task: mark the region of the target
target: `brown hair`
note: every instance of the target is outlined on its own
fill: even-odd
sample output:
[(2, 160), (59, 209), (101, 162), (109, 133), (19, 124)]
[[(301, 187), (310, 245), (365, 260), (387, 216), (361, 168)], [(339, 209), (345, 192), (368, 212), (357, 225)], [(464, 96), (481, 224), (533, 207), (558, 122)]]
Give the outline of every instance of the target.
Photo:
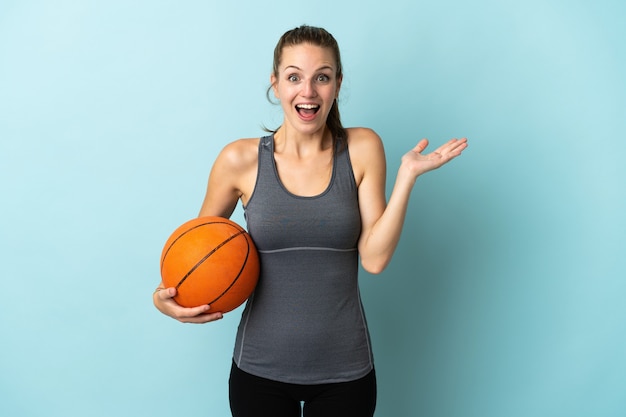
[[(279, 40), (274, 50), (273, 67), (273, 74), (277, 79), (279, 76), (279, 67), (282, 57), (284, 47), (294, 46), (307, 43), (324, 48), (329, 48), (333, 52), (337, 67), (335, 76), (337, 80), (341, 79), (343, 74), (340, 53), (338, 44), (336, 40), (329, 32), (322, 28), (305, 25), (286, 31)], [(337, 150), (336, 144), (340, 144), (339, 148), (344, 148), (347, 138), (347, 133), (341, 122), (337, 100), (335, 100), (331, 108), (327, 118), (326, 124), (332, 135), (334, 145)], [(273, 86), (269, 86), (266, 94), (271, 103), (270, 94)], [(275, 132), (275, 130), (266, 129), (270, 132)]]

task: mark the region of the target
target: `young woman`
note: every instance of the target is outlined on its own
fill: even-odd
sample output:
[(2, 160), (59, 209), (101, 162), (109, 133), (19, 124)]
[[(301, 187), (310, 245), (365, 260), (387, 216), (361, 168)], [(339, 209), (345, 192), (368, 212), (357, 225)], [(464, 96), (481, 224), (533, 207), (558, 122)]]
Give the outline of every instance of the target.
[[(358, 261), (366, 271), (376, 274), (384, 270), (391, 259), (400, 237), (412, 188), (419, 176), (450, 161), (467, 147), (466, 139), (452, 139), (430, 154), (422, 154), (429, 142), (424, 139), (403, 156), (389, 202), (385, 196), (386, 166), (383, 144), (376, 132), (365, 128), (343, 128), (336, 103), (342, 81), (342, 67), (338, 45), (334, 37), (322, 28), (304, 26), (285, 32), (275, 48), (270, 90), (280, 102), (284, 113), (283, 125), (266, 137), (236, 140), (224, 148), (213, 165), (200, 215), (229, 217), (240, 200), (245, 212), (247, 228), (257, 247), (261, 261), (261, 275), (257, 288), (244, 309), (236, 338), (230, 382), (231, 409), (234, 417), (255, 416), (300, 417), (302, 402), (305, 416), (372, 417), (376, 403), (376, 381), (369, 334), (358, 288)], [(161, 312), (182, 322), (205, 323), (222, 318), (222, 313), (205, 306), (184, 309), (172, 299), (177, 290), (160, 286), (154, 294), (154, 304)]]

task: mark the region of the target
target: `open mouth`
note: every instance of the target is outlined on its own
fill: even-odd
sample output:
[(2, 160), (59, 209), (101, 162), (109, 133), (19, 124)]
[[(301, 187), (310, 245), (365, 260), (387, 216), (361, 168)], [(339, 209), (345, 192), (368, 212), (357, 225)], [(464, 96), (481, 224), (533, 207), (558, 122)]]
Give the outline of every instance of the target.
[(315, 115), (319, 110), (320, 106), (316, 104), (300, 104), (296, 105), (296, 111), (302, 116), (307, 117), (311, 117)]

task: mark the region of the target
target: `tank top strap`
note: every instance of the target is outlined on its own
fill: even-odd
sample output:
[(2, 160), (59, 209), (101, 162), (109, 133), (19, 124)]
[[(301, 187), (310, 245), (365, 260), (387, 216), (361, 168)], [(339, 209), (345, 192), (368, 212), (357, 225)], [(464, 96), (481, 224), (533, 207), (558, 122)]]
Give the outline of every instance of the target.
[[(282, 189), (282, 184), (280, 181), (274, 159), (274, 134), (260, 137), (258, 155), (258, 169), (257, 186), (266, 186), (270, 184), (278, 184)], [(342, 182), (341, 186), (352, 190), (356, 189), (356, 182), (353, 171), (347, 146), (342, 147), (337, 143), (333, 157), (333, 165), (331, 178), (327, 188), (323, 195), (336, 186), (337, 181)]]

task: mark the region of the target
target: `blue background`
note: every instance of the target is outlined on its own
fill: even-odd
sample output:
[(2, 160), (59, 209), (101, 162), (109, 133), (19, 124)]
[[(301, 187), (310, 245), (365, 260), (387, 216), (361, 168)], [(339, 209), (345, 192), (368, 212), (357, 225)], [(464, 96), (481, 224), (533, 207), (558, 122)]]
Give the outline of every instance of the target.
[[(158, 262), (162, 245), (174, 228), (198, 213), (212, 160), (228, 141), (262, 135), (261, 125), (278, 126), (282, 111), (265, 100), (273, 47), (283, 31), (304, 23), (326, 27), (339, 40), (346, 69), (340, 101), (345, 126), (370, 126), (382, 136), (387, 150), (390, 191), (401, 156), (424, 136), (436, 145), (452, 137), (468, 136), (471, 145), (461, 159), (417, 181), (400, 246), (390, 267), (380, 276), (362, 275), (363, 297), (371, 327), (379, 380), (379, 416), (480, 417), (623, 416), (626, 411), (626, 169), (624, 164), (626, 124), (626, 4), (620, 0), (434, 1), (419, 0), (290, 2), (222, 1), (3, 1), (0, 5), (0, 296), (0, 416), (115, 416), (228, 415), (227, 382), (231, 351), (240, 310), (209, 326), (182, 325), (156, 312), (150, 296), (159, 279)], [(244, 221), (239, 207), (232, 219)]]

